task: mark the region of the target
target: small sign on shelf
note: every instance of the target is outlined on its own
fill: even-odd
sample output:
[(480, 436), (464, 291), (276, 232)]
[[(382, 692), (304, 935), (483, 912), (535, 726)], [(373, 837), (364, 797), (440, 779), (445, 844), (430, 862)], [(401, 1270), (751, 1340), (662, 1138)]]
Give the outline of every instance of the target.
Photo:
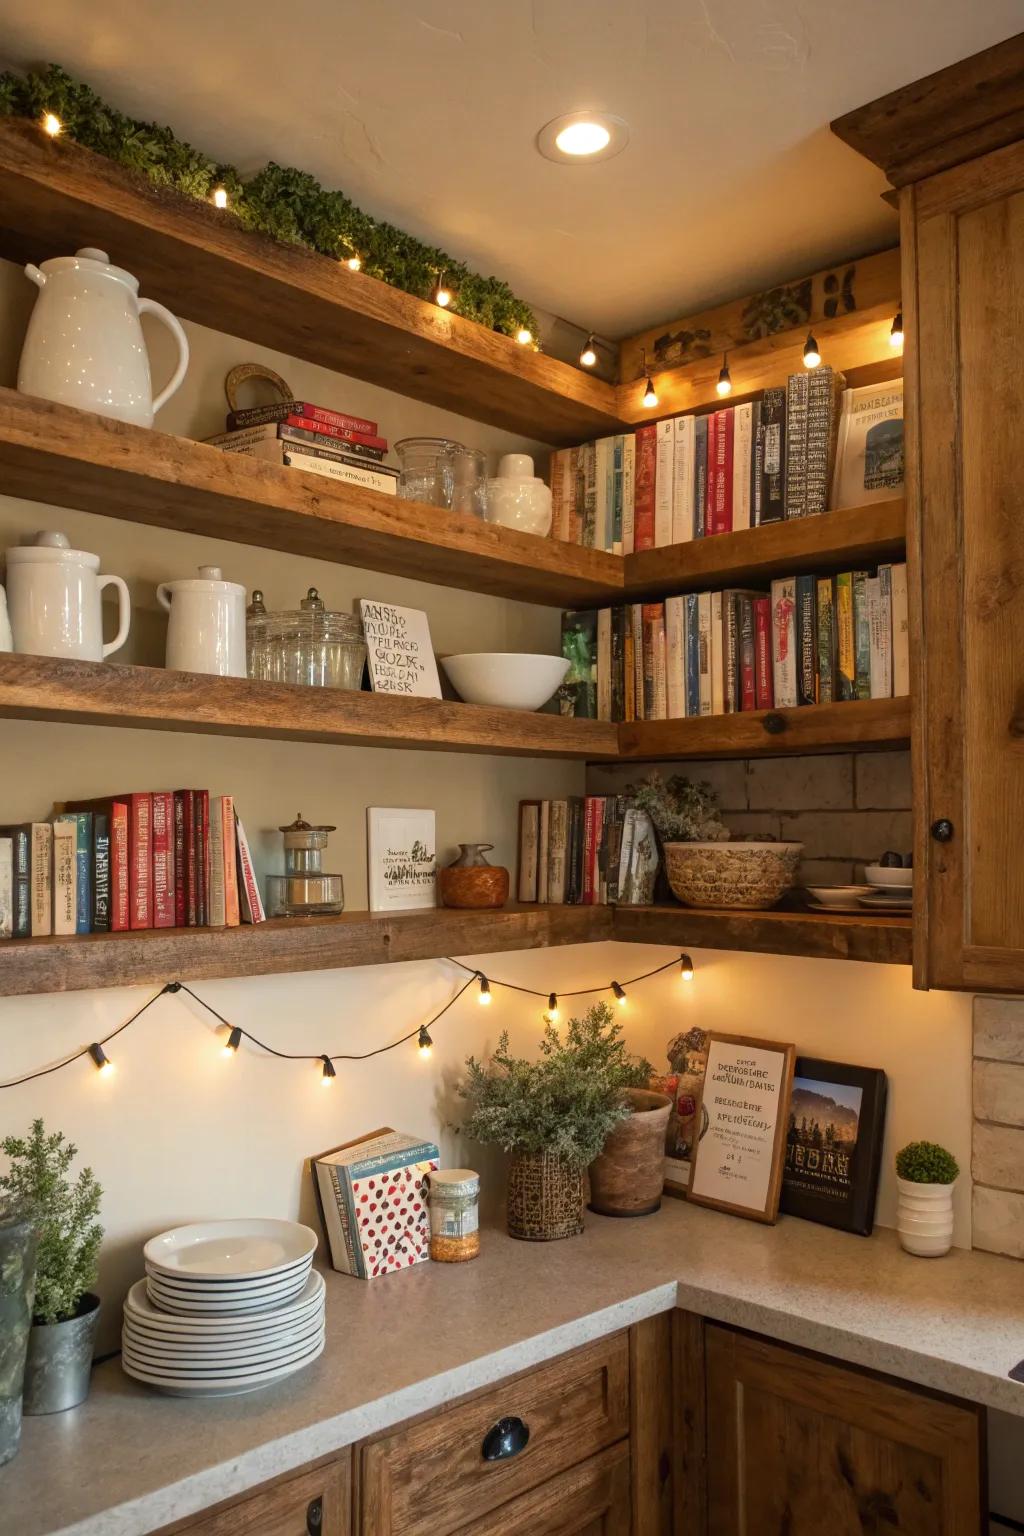
[(442, 695), (437, 665), (432, 646), (426, 612), (361, 598), (359, 604), (367, 648), (367, 659), (371, 686), (374, 692), (440, 699)]

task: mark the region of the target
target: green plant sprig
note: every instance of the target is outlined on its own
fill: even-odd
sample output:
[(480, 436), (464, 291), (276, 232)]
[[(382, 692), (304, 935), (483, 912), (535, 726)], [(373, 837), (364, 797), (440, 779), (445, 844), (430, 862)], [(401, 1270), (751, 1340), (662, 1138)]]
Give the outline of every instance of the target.
[(672, 775), (666, 781), (655, 771), (644, 780), (630, 789), (636, 807), (648, 814), (663, 841), (724, 841), (730, 839), (730, 832), (719, 814), (716, 794), (709, 782), (695, 783), (682, 775)]
[(38, 1232), (34, 1319), (48, 1325), (74, 1316), (82, 1295), (95, 1284), (99, 1249), (104, 1230), (97, 1220), (102, 1191), (90, 1168), (82, 1168), (73, 1184), (67, 1173), (78, 1152), (60, 1131), (46, 1136), (43, 1119), (33, 1120), (28, 1137), (6, 1136), (0, 1146), (10, 1161), (9, 1172), (0, 1176), (0, 1194), (8, 1208), (32, 1220)]
[(896, 1155), (896, 1173), (904, 1181), (919, 1183), (952, 1184), (958, 1178), (960, 1170), (956, 1159), (946, 1150), (936, 1143), (925, 1141), (916, 1141), (905, 1145)]
[(132, 118), (108, 105), (89, 86), (73, 79), (62, 67), (51, 63), (45, 71), (20, 74), (0, 72), (0, 115), (40, 120), (48, 112), (60, 118), (62, 133), (75, 142), (147, 178), (150, 182), (196, 200), (208, 200), (216, 186), (228, 192), (230, 210), (245, 227), (341, 261), (358, 254), (365, 273), (426, 300), (442, 275), (454, 294), (451, 311), (510, 337), (523, 328), (538, 335), (534, 311), (499, 278), (481, 276), (449, 254), (361, 211), (343, 192), (324, 189), (311, 174), (272, 162), (246, 181), (234, 167), (217, 161), (175, 135), (169, 127)]

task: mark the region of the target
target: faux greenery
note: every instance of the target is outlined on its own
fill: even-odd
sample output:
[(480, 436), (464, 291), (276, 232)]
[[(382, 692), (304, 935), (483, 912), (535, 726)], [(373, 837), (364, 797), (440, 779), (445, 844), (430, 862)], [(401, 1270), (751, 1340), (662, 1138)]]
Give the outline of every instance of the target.
[(537, 322), (531, 309), (500, 279), (477, 274), (439, 248), (431, 247), (387, 223), (377, 221), (354, 205), (342, 192), (324, 189), (308, 172), (271, 163), (246, 182), (234, 166), (216, 163), (209, 155), (175, 136), (170, 128), (128, 117), (102, 100), (89, 86), (75, 80), (53, 63), (46, 70), (22, 76), (11, 72), (0, 73), (0, 114), (41, 120), (47, 112), (59, 117), (65, 136), (166, 188), (195, 199), (208, 200), (216, 186), (228, 191), (230, 211), (247, 227), (288, 243), (303, 245), (335, 259), (360, 258), (363, 271), (409, 293), (428, 299), (441, 276), (454, 295), (450, 310), (495, 330), (513, 336), (522, 327), (537, 335)]
[(730, 832), (719, 815), (716, 795), (710, 784), (705, 781), (696, 784), (684, 776), (674, 775), (666, 781), (656, 772), (640, 783), (631, 787), (635, 807), (648, 813), (663, 841), (724, 841), (730, 839)]
[(563, 1037), (551, 1022), (545, 1028), (537, 1061), (511, 1056), (508, 1033), (503, 1033), (489, 1064), (469, 1057), (466, 1077), (457, 1090), (470, 1107), (462, 1129), (473, 1140), (524, 1153), (550, 1152), (575, 1165), (587, 1165), (599, 1155), (611, 1130), (631, 1113), (622, 1095), (626, 1087), (645, 1087), (653, 1070), (648, 1062), (630, 1055), (622, 1038), (622, 1028), (605, 1002), (592, 1007), (581, 1020), (570, 1019)]
[(78, 1152), (60, 1131), (47, 1135), (41, 1118), (33, 1121), (28, 1137), (6, 1136), (0, 1146), (10, 1161), (9, 1173), (0, 1176), (0, 1194), (13, 1211), (30, 1216), (38, 1228), (38, 1245), (34, 1317), (37, 1322), (51, 1324), (74, 1316), (82, 1295), (96, 1283), (97, 1260), (103, 1229), (97, 1220), (102, 1192), (90, 1168), (82, 1168), (73, 1184), (67, 1173)]
[(896, 1154), (896, 1172), (901, 1179), (911, 1182), (921, 1183), (952, 1184), (958, 1177), (960, 1170), (955, 1158), (947, 1151), (936, 1143), (925, 1141), (916, 1141), (906, 1145)]

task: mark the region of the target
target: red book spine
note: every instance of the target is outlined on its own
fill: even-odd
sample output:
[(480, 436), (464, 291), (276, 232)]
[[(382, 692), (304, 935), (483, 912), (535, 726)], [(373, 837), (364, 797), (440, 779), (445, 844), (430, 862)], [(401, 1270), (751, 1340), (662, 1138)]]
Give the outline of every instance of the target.
[(126, 802), (112, 802), (110, 812), (110, 914), (112, 931), (128, 931), (130, 924), (129, 826), (128, 809)]
[(153, 926), (157, 928), (175, 927), (174, 849), (173, 844), (174, 799), (173, 792), (154, 792), (152, 799), (152, 848)]
[(152, 835), (152, 795), (148, 793), (138, 793), (130, 795), (129, 808), (129, 859), (130, 929), (143, 930), (152, 928), (154, 911), (153, 894)]
[(197, 867), (196, 854), (195, 815), (195, 793), (191, 790), (180, 791), (183, 800), (184, 823), (185, 908), (185, 926), (194, 927), (198, 924)]
[(205, 790), (195, 790), (194, 795), (194, 815), (195, 837), (197, 925), (205, 926), (209, 923), (210, 855), (209, 828), (209, 793)]
[(655, 532), (656, 452), (657, 445), (655, 424), (648, 424), (636, 429), (634, 484), (634, 551), (640, 551), (654, 548)]
[(185, 849), (185, 791), (175, 791), (173, 798), (173, 860), (174, 882), (174, 926), (182, 928), (187, 926), (187, 865)]
[(226, 795), (221, 798), (222, 832), (224, 871), (225, 913), (227, 926), (240, 926), (240, 911), (237, 869), (237, 855), (234, 806), (233, 797)]
[(378, 423), (365, 419), (357, 418), (306, 402), (300, 402), (302, 416), (320, 423), (331, 424), (346, 432), (371, 436), (376, 435)]
[(755, 708), (760, 709), (771, 709), (774, 702), (773, 687), (771, 623), (771, 600), (768, 596), (755, 599), (753, 603), (755, 630)]
[(374, 434), (351, 429), (337, 425), (319, 418), (311, 418), (299, 415), (288, 415), (283, 423), (288, 426), (310, 430), (311, 420), (315, 421), (314, 429), (317, 434), (340, 440), (354, 442), (364, 446), (386, 452), (388, 447), (388, 441)]
[(594, 797), (587, 797), (584, 802), (583, 856), (582, 863), (583, 879), (582, 904), (594, 904), (595, 898), (594, 871), (595, 801)]
[(731, 409), (715, 412), (715, 473), (711, 533), (718, 534), (732, 531), (733, 455), (734, 447), (734, 417)]

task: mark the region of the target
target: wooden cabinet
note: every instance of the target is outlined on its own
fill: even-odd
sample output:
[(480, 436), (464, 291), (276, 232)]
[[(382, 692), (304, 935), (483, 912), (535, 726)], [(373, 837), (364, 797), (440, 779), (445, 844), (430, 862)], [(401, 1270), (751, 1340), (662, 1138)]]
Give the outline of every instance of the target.
[(868, 1532), (898, 1531), (904, 1536), (977, 1536), (982, 1529), (981, 1454), (982, 1410), (715, 1325), (705, 1328), (706, 1408), (707, 1536), (863, 1536)]
[(630, 1455), (627, 1443), (620, 1443), (496, 1510), (491, 1515), (474, 1520), (460, 1529), (460, 1536), (630, 1536), (637, 1528), (631, 1522), (630, 1493)]
[(336, 1458), (285, 1476), (246, 1496), (213, 1509), (194, 1520), (188, 1520), (163, 1529), (158, 1536), (351, 1536), (351, 1452), (346, 1451)]

